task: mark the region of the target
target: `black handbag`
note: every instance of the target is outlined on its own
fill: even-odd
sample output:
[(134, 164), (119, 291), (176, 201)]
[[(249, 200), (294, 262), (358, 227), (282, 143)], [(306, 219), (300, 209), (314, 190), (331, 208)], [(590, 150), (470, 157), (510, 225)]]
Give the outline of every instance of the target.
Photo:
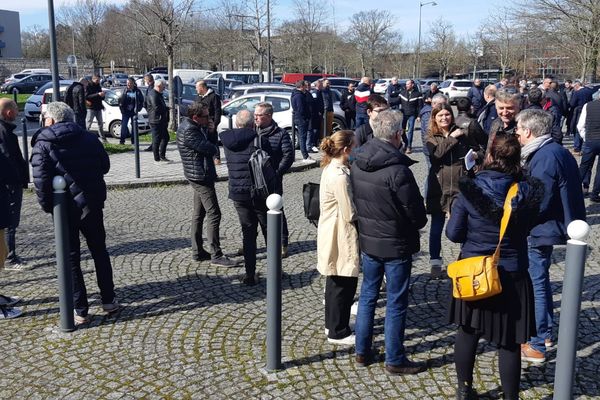
[(320, 214), (319, 190), (320, 184), (310, 182), (303, 185), (303, 204), (305, 216), (313, 225), (317, 226)]

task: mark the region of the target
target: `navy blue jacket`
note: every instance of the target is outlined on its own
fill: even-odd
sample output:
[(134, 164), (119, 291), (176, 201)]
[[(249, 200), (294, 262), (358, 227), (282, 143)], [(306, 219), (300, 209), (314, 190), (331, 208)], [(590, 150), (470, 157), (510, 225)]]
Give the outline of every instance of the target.
[[(229, 198), (234, 201), (248, 201), (252, 200), (251, 194), (252, 180), (248, 163), (250, 157), (255, 150), (254, 140), (257, 135), (254, 129), (244, 128), (225, 131), (220, 134), (221, 141), (223, 145), (229, 176), (228, 184), (229, 186)], [(269, 140), (264, 135), (261, 139), (261, 148), (270, 155), (272, 154)], [(271, 177), (265, 177), (270, 185), (275, 186), (275, 176)]]
[(586, 87), (582, 87), (582, 88), (578, 90), (573, 92), (571, 97), (570, 104), (571, 108), (581, 107), (585, 104), (593, 100), (593, 93), (592, 89)]
[(528, 174), (541, 180), (545, 188), (545, 195), (540, 207), (539, 218), (536, 225), (531, 231), (530, 242), (532, 246), (554, 245), (566, 243), (567, 237), (566, 227), (574, 220), (586, 220), (586, 212), (577, 163), (568, 150), (552, 139), (548, 139), (538, 150), (529, 155), (526, 161), (526, 168)]
[(88, 132), (75, 123), (71, 122), (62, 122), (40, 130), (32, 150), (31, 162), (33, 169), (33, 179), (39, 203), (44, 211), (50, 213), (53, 208), (53, 196), (52, 179), (58, 175), (63, 176), (67, 184), (67, 190), (70, 195), (69, 205), (83, 210), (87, 207), (91, 209), (102, 209), (106, 198), (106, 186), (103, 176), (110, 170), (110, 162), (107, 154), (96, 135)]
[(356, 102), (355, 110), (357, 115), (367, 115), (367, 104), (368, 98), (371, 93), (370, 85), (361, 82), (356, 88), (354, 94)]
[(478, 87), (474, 85), (468, 90), (467, 96), (471, 101), (473, 109), (473, 114), (477, 116), (482, 108), (486, 103), (483, 92), (484, 92), (482, 85)]
[(294, 119), (297, 120), (306, 121), (310, 119), (310, 110), (308, 102), (305, 93), (297, 89), (294, 89), (291, 95), (291, 99), (292, 107), (294, 114)]
[(208, 132), (191, 119), (184, 116), (177, 130), (176, 139), (183, 166), (184, 175), (187, 180), (197, 183), (207, 184), (211, 184), (215, 182), (217, 176), (213, 158), (218, 152), (217, 147), (208, 140)]
[(420, 250), (420, 239), (419, 230), (426, 225), (427, 220), (424, 203), (417, 184), (409, 166), (416, 163), (389, 143), (373, 137), (354, 153), (356, 158), (351, 167), (351, 182), (357, 214), (360, 248), (367, 254), (378, 257), (406, 259)]
[[(453, 242), (462, 244), (459, 259), (493, 254), (498, 243), (500, 230), (500, 223), (503, 213), (503, 207), (506, 195), (510, 186), (515, 180), (512, 176), (494, 170), (484, 170), (476, 174), (475, 178), (462, 177), (458, 184), (460, 192), (453, 204), (451, 215), (446, 228), (446, 235)], [(535, 222), (544, 193), (542, 182), (533, 178), (524, 179), (520, 178), (518, 182), (519, 189), (516, 197), (512, 202), (512, 214), (501, 245), (499, 267), (508, 272), (527, 271), (528, 265), (528, 253), (527, 236)]]
[(481, 110), (478, 117), (478, 121), (482, 127), (485, 133), (489, 135), (491, 130), (492, 124), (498, 117), (497, 111), (495, 105), (495, 100), (485, 104)]

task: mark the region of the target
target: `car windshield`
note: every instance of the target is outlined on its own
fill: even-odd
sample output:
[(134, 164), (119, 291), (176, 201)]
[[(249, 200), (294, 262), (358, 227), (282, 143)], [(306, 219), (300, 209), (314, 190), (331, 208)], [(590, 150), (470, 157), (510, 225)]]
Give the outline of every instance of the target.
[(111, 106), (118, 106), (118, 101), (119, 99), (117, 93), (113, 92), (115, 91), (108, 90), (106, 92), (105, 90), (105, 95), (104, 99), (107, 104)]
[(385, 79), (380, 79), (375, 83), (379, 84), (383, 84), (387, 83), (387, 80)]
[(115, 77), (119, 79), (126, 79), (129, 77), (125, 74), (115, 74)]
[(454, 82), (453, 86), (458, 87), (470, 87), (472, 86), (472, 82), (468, 81), (458, 81)]

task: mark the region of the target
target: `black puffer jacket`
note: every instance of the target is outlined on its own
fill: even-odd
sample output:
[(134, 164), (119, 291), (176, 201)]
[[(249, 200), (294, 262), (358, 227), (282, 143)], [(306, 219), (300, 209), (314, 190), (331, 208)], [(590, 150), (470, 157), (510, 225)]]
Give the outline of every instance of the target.
[(106, 198), (106, 186), (103, 176), (110, 170), (110, 163), (109, 158), (104, 148), (95, 135), (87, 132), (74, 122), (61, 122), (45, 128), (39, 132), (32, 150), (31, 162), (33, 169), (33, 180), (40, 205), (45, 212), (52, 212), (53, 204), (53, 194), (52, 181), (55, 175), (62, 175), (67, 183), (67, 188), (70, 195), (69, 205), (83, 210), (87, 207), (91, 209), (102, 209)]
[(281, 194), (283, 190), (282, 185), (282, 180), (283, 176), (289, 169), (293, 163), (295, 155), (289, 134), (284, 130), (282, 129), (273, 121), (271, 126), (262, 129), (258, 129), (260, 135), (265, 137), (269, 140), (271, 151), (271, 162), (274, 168), (278, 178), (277, 186), (275, 189), (276, 193)]
[(155, 90), (149, 90), (146, 97), (145, 101), (148, 114), (148, 120), (149, 124), (155, 125), (162, 124), (166, 125), (169, 121), (169, 113), (163, 95)]
[[(254, 144), (254, 140), (257, 135), (254, 130), (246, 128), (227, 130), (219, 135), (223, 146), (229, 174), (229, 199), (236, 201), (248, 201), (252, 199), (251, 192), (252, 182), (248, 162), (255, 149)], [(266, 137), (261, 137), (261, 148), (271, 156), (272, 152), (269, 141)]]
[(8, 158), (4, 154), (0, 154), (0, 229), (4, 229), (8, 226), (9, 222), (9, 209), (8, 190), (6, 185), (10, 177), (10, 169)]
[(27, 188), (28, 182), (28, 165), (22, 155), (18, 142), (17, 136), (13, 134), (13, 132), (17, 125), (1, 120), (0, 121), (0, 151), (6, 158), (9, 164), (7, 177), (5, 183), (11, 185)]
[(357, 143), (357, 146), (361, 146), (373, 138), (373, 130), (370, 125), (370, 123), (367, 123), (362, 125), (355, 130), (355, 135)]
[(213, 160), (213, 156), (217, 154), (218, 150), (216, 146), (209, 141), (206, 130), (201, 127), (191, 119), (187, 117), (183, 117), (181, 122), (178, 127), (176, 139), (183, 166), (184, 175), (187, 180), (198, 183), (211, 184), (215, 182), (217, 176), (215, 166)]
[(102, 88), (99, 84), (95, 84), (91, 82), (87, 85), (86, 92), (86, 108), (94, 110), (102, 110), (104, 107), (102, 101), (103, 97), (98, 94), (102, 92)]
[(361, 250), (372, 256), (391, 258), (407, 258), (420, 250), (420, 242), (419, 229), (425, 226), (427, 221), (423, 199), (413, 175), (409, 168), (415, 162), (388, 143), (374, 137), (360, 148), (352, 165), (350, 174), (358, 220), (359, 239)]
[(66, 93), (65, 102), (72, 108), (76, 115), (85, 115), (87, 111), (86, 112), (85, 97), (85, 89), (83, 85), (78, 82), (73, 82), (69, 87)]

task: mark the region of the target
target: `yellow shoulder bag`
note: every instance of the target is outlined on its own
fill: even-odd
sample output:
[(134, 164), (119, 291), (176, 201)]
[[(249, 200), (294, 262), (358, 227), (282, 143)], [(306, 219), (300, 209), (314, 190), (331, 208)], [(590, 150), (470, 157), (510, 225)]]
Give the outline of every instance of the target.
[(517, 183), (513, 183), (508, 192), (504, 204), (504, 210), (500, 228), (499, 240), (494, 254), (490, 256), (481, 256), (471, 257), (456, 261), (448, 265), (448, 276), (452, 279), (453, 289), (453, 297), (459, 299), (466, 301), (472, 301), (487, 298), (501, 293), (502, 289), (497, 268), (500, 252), (501, 243), (509, 221), (512, 210), (511, 204), (518, 191), (518, 187)]

